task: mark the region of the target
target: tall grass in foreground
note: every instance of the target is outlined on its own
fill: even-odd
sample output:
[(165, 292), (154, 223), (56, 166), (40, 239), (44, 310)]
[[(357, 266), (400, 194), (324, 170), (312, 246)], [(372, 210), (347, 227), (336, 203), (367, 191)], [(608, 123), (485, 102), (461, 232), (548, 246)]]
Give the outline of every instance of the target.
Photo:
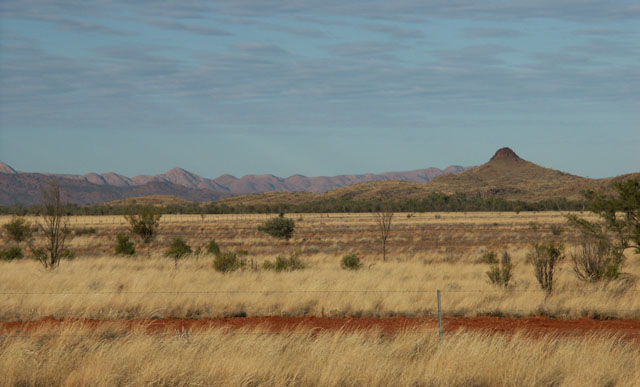
[(98, 331), (71, 326), (57, 331), (41, 330), (26, 336), (14, 335), (0, 336), (0, 385), (41, 385), (84, 386), (147, 385), (280, 386), (285, 385), (320, 386), (493, 386), (502, 385), (525, 386), (634, 386), (640, 379), (640, 351), (636, 343), (598, 336), (530, 339), (521, 335), (509, 336), (460, 332), (445, 336), (444, 344), (440, 346), (436, 332), (407, 332), (387, 337), (375, 331), (314, 333), (305, 330), (288, 333), (273, 333), (257, 330), (227, 331), (220, 329), (193, 333), (145, 334), (141, 332), (123, 332), (115, 327)]
[[(350, 316), (379, 317), (399, 315), (428, 317), (436, 314), (435, 289), (443, 290), (443, 305), (445, 316), (509, 315), (524, 316), (543, 314), (564, 318), (593, 317), (640, 318), (640, 288), (637, 282), (585, 283), (577, 279), (570, 264), (566, 262), (559, 268), (553, 293), (549, 295), (540, 290), (531, 266), (524, 262), (524, 252), (514, 252), (512, 288), (506, 289), (493, 286), (486, 277), (486, 265), (473, 263), (379, 262), (356, 271), (344, 270), (340, 267), (340, 257), (323, 254), (302, 257), (306, 268), (294, 271), (244, 270), (221, 274), (213, 268), (213, 256), (185, 257), (176, 270), (173, 260), (159, 255), (148, 258), (99, 257), (66, 261), (53, 272), (47, 272), (36, 262), (29, 260), (0, 262), (0, 320), (34, 320), (45, 316), (98, 318), (102, 319), (172, 317), (192, 318), (243, 315), (275, 315), (298, 316), (309, 315), (335, 317)], [(636, 258), (625, 269), (636, 277), (640, 277), (640, 263)], [(252, 256), (259, 268), (264, 260), (273, 260), (274, 256)]]

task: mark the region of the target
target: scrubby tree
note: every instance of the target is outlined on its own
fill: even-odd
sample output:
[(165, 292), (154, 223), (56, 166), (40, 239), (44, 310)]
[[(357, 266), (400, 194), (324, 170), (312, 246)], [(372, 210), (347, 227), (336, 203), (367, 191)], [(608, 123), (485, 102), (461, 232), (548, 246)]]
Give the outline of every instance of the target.
[(146, 245), (156, 236), (159, 225), (159, 222), (162, 216), (153, 206), (140, 206), (130, 210), (128, 215), (124, 215), (124, 217), (130, 225), (130, 231), (134, 234), (139, 236)]
[(373, 214), (379, 233), (382, 245), (383, 261), (386, 261), (387, 241), (391, 230), (392, 220), (394, 214), (391, 210), (382, 209), (373, 213)]
[(574, 270), (580, 279), (593, 282), (605, 279), (615, 279), (620, 275), (625, 260), (624, 253), (626, 249), (632, 248), (636, 253), (640, 253), (640, 181), (631, 179), (614, 183), (615, 195), (607, 195), (600, 193), (588, 192), (586, 196), (590, 203), (589, 210), (600, 217), (599, 221), (591, 222), (575, 215), (567, 215), (568, 222), (582, 233), (584, 240), (583, 244), (572, 258), (574, 265)]
[(71, 231), (67, 228), (68, 218), (65, 213), (59, 185), (56, 183), (51, 183), (42, 188), (42, 218), (39, 227), (46, 240), (44, 249), (36, 249), (34, 252), (35, 257), (41, 262), (46, 269), (53, 269), (58, 266), (59, 262), (65, 251), (65, 243)]
[(558, 265), (565, 258), (564, 249), (564, 245), (555, 241), (549, 241), (541, 244), (535, 244), (532, 249), (527, 253), (527, 261), (533, 265), (536, 278), (540, 285), (542, 290), (546, 291), (550, 295), (553, 290), (554, 275)]
[(284, 216), (284, 213), (280, 213), (279, 216), (268, 220), (264, 223), (258, 227), (258, 230), (266, 233), (274, 237), (287, 240), (292, 237), (295, 229), (295, 222), (291, 219)]

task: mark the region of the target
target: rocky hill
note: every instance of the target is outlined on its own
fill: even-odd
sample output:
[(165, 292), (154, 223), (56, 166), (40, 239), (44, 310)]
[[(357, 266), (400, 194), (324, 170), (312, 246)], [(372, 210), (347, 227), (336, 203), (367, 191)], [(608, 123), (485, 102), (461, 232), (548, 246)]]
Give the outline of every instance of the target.
[(486, 196), (498, 196), (508, 200), (537, 201), (546, 199), (565, 198), (569, 200), (583, 200), (582, 190), (608, 190), (612, 181), (627, 178), (640, 179), (640, 173), (619, 176), (614, 178), (598, 179), (590, 179), (543, 167), (522, 159), (511, 148), (503, 148), (498, 150), (487, 163), (455, 174), (441, 175), (425, 183), (418, 183), (402, 181), (378, 181), (352, 185), (336, 189), (323, 194), (304, 194), (274, 193), (234, 197), (220, 201), (229, 205), (254, 205), (274, 203), (290, 203), (294, 204), (325, 199), (337, 199), (358, 201), (375, 200), (394, 200), (419, 199), (434, 192), (450, 195), (458, 193), (475, 194)]

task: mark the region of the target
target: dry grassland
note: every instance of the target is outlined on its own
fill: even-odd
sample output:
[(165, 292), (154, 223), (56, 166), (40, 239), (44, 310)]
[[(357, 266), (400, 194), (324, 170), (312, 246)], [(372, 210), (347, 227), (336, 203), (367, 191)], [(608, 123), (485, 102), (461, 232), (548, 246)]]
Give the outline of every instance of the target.
[[(307, 254), (323, 253), (339, 256), (349, 253), (357, 253), (368, 260), (374, 261), (382, 258), (378, 231), (372, 214), (288, 214), (296, 223), (296, 231), (293, 238), (288, 242), (279, 241), (257, 230), (258, 225), (275, 215), (255, 214), (234, 215), (164, 215), (160, 222), (159, 236), (149, 247), (149, 251), (161, 251), (166, 249), (172, 239), (178, 236), (184, 238), (192, 247), (201, 247), (214, 238), (224, 250), (246, 250), (255, 255), (275, 255), (285, 251), (298, 249)], [(574, 245), (578, 240), (578, 235), (566, 226), (565, 213), (557, 212), (517, 213), (501, 212), (470, 212), (466, 213), (397, 213), (394, 217), (388, 247), (391, 260), (466, 261), (478, 258), (478, 250), (484, 248), (515, 250), (528, 247), (533, 243), (552, 237)], [(69, 218), (69, 227), (73, 230), (96, 228), (96, 234), (75, 236), (70, 242), (70, 248), (81, 256), (101, 256), (113, 254), (116, 233), (127, 231), (127, 224), (122, 216), (79, 216)], [(10, 216), (0, 216), (0, 225), (11, 220)], [(554, 236), (552, 227), (559, 227), (562, 235)], [(146, 248), (139, 245), (138, 250), (146, 254)], [(590, 218), (588, 212), (580, 215)]]
[(466, 332), (459, 332), (447, 336), (440, 346), (436, 331), (408, 332), (387, 336), (374, 331), (313, 333), (308, 330), (274, 334), (260, 329), (233, 331), (218, 329), (202, 332), (178, 332), (166, 334), (152, 334), (108, 328), (97, 331), (70, 326), (62, 330), (50, 331), (43, 329), (28, 336), (10, 335), (0, 337), (0, 369), (4, 371), (0, 385), (114, 386), (119, 385), (231, 386), (468, 386), (637, 386), (640, 379), (640, 352), (637, 345), (623, 340), (599, 336), (531, 339), (521, 335), (508, 336)]
[[(408, 316), (434, 316), (436, 312), (436, 289), (442, 290), (444, 314), (448, 316), (504, 315), (515, 316), (549, 315), (562, 318), (593, 317), (640, 318), (640, 289), (635, 282), (620, 282), (596, 285), (580, 283), (566, 263), (561, 269), (554, 294), (548, 297), (539, 288), (530, 266), (524, 263), (522, 252), (517, 256), (513, 290), (502, 290), (491, 285), (486, 276), (487, 265), (471, 263), (376, 262), (373, 266), (356, 272), (341, 270), (336, 257), (329, 255), (316, 255), (303, 258), (308, 265), (306, 269), (292, 272), (254, 271), (248, 270), (222, 274), (213, 270), (212, 257), (186, 258), (175, 269), (172, 261), (164, 257), (138, 258), (101, 257), (63, 262), (54, 272), (47, 272), (35, 261), (17, 261), (0, 264), (0, 319), (7, 321), (39, 319), (46, 316), (63, 317), (83, 317), (101, 319), (179, 317), (183, 318), (278, 315), (287, 316), (357, 316), (376, 317), (401, 315)], [(636, 262), (627, 266), (627, 272), (640, 277), (640, 265)]]
[[(103, 319), (180, 317), (189, 318), (256, 315), (315, 316), (434, 316), (436, 312), (435, 289), (443, 290), (444, 316), (508, 315), (513, 316), (549, 315), (562, 318), (582, 317), (640, 318), (640, 287), (634, 279), (590, 286), (577, 280), (568, 260), (561, 265), (553, 295), (547, 296), (539, 288), (530, 265), (524, 262), (530, 244), (551, 238), (563, 241), (570, 247), (579, 241), (578, 236), (566, 227), (563, 213), (432, 213), (424, 214), (395, 214), (389, 245), (389, 260), (382, 263), (377, 230), (371, 214), (312, 214), (290, 215), (296, 222), (296, 236), (286, 243), (257, 232), (257, 226), (270, 216), (254, 215), (163, 216), (159, 236), (148, 248), (137, 243), (137, 257), (114, 257), (115, 234), (127, 230), (122, 217), (79, 217), (70, 219), (71, 229), (96, 228), (96, 234), (74, 236), (69, 245), (79, 256), (48, 273), (34, 260), (0, 262), (0, 319), (6, 321), (34, 320), (47, 316)], [(116, 326), (92, 330), (71, 324), (63, 329), (43, 328), (34, 332), (6, 332), (0, 335), (0, 385), (105, 385), (232, 385), (413, 386), (417, 385), (478, 386), (506, 385), (529, 386), (634, 386), (640, 379), (640, 350), (637, 342), (597, 336), (535, 338), (474, 332), (448, 333), (442, 346), (434, 329), (385, 336), (378, 331), (312, 333), (303, 331), (273, 333), (259, 329), (232, 331), (221, 329), (193, 332), (147, 333), (143, 330), (128, 331)], [(179, 236), (198, 249), (214, 238), (224, 250), (247, 250), (255, 265), (298, 250), (307, 266), (304, 270), (277, 273), (263, 270), (245, 270), (224, 274), (214, 271), (211, 256), (196, 253), (182, 260), (177, 267), (163, 255), (172, 238)], [(492, 286), (486, 278), (487, 265), (479, 262), (482, 249), (509, 250), (515, 264), (514, 286), (506, 291)], [(339, 260), (346, 253), (358, 253), (365, 263), (364, 268), (356, 272), (341, 270)], [(640, 277), (640, 256), (630, 254), (625, 269), (631, 279)]]
[[(45, 272), (37, 262), (26, 260), (0, 263), (0, 320), (32, 320), (47, 316), (100, 318), (212, 317), (277, 315), (290, 316), (433, 316), (436, 312), (435, 289), (443, 291), (444, 314), (450, 316), (505, 315), (514, 316), (548, 315), (561, 318), (592, 317), (640, 318), (640, 287), (634, 279), (593, 285), (578, 281), (568, 259), (560, 266), (553, 295), (548, 296), (540, 290), (533, 274), (533, 268), (524, 261), (530, 243), (553, 237), (571, 244), (577, 237), (564, 226), (564, 216), (559, 213), (443, 213), (439, 214), (396, 214), (391, 235), (390, 260), (382, 263), (375, 225), (370, 214), (291, 215), (297, 220), (296, 236), (289, 242), (279, 241), (255, 230), (267, 215), (165, 216), (161, 222), (160, 236), (146, 252), (143, 248), (136, 258), (114, 257), (111, 252), (98, 254), (91, 250), (113, 251), (113, 234), (126, 229), (121, 217), (81, 217), (71, 222), (72, 228), (95, 227), (97, 234), (73, 238), (71, 248), (81, 252), (77, 259), (63, 262), (54, 272)], [(213, 257), (203, 254), (190, 256), (181, 261), (178, 268), (162, 253), (173, 236), (182, 236), (193, 246), (201, 246), (215, 238), (224, 250), (246, 249), (256, 265), (280, 255), (300, 250), (307, 268), (299, 271), (278, 273), (264, 270), (246, 270), (221, 275), (212, 268)], [(515, 264), (513, 286), (506, 291), (487, 282), (487, 265), (479, 262), (482, 248), (510, 251)], [(357, 252), (364, 259), (365, 267), (356, 272), (342, 270), (339, 265), (341, 255)], [(640, 256), (629, 255), (625, 271), (633, 278), (640, 277)], [(561, 235), (553, 235), (552, 225), (565, 227)]]

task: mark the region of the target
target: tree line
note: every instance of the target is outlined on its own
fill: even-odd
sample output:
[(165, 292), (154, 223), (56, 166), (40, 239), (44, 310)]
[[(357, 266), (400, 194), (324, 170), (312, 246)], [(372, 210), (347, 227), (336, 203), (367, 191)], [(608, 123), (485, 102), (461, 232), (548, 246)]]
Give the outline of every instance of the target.
[[(358, 200), (338, 198), (329, 198), (295, 204), (289, 203), (280, 203), (245, 205), (241, 204), (235, 205), (213, 202), (205, 203), (191, 202), (180, 204), (170, 204), (158, 207), (161, 213), (168, 214), (229, 214), (270, 213), (277, 214), (282, 212), (293, 213), (358, 213), (377, 212), (384, 208), (394, 212), (462, 212), (485, 211), (513, 212), (528, 211), (582, 211), (588, 207), (588, 200), (568, 200), (564, 198), (557, 198), (535, 201), (507, 200), (498, 196), (486, 196), (461, 193), (450, 195), (439, 193), (432, 193), (422, 198), (412, 199), (386, 200)], [(66, 215), (124, 215), (136, 210), (141, 205), (117, 205), (103, 204), (89, 205), (67, 204), (63, 208)], [(0, 214), (7, 215), (41, 215), (42, 206), (31, 206), (13, 205), (11, 206), (0, 206)]]

